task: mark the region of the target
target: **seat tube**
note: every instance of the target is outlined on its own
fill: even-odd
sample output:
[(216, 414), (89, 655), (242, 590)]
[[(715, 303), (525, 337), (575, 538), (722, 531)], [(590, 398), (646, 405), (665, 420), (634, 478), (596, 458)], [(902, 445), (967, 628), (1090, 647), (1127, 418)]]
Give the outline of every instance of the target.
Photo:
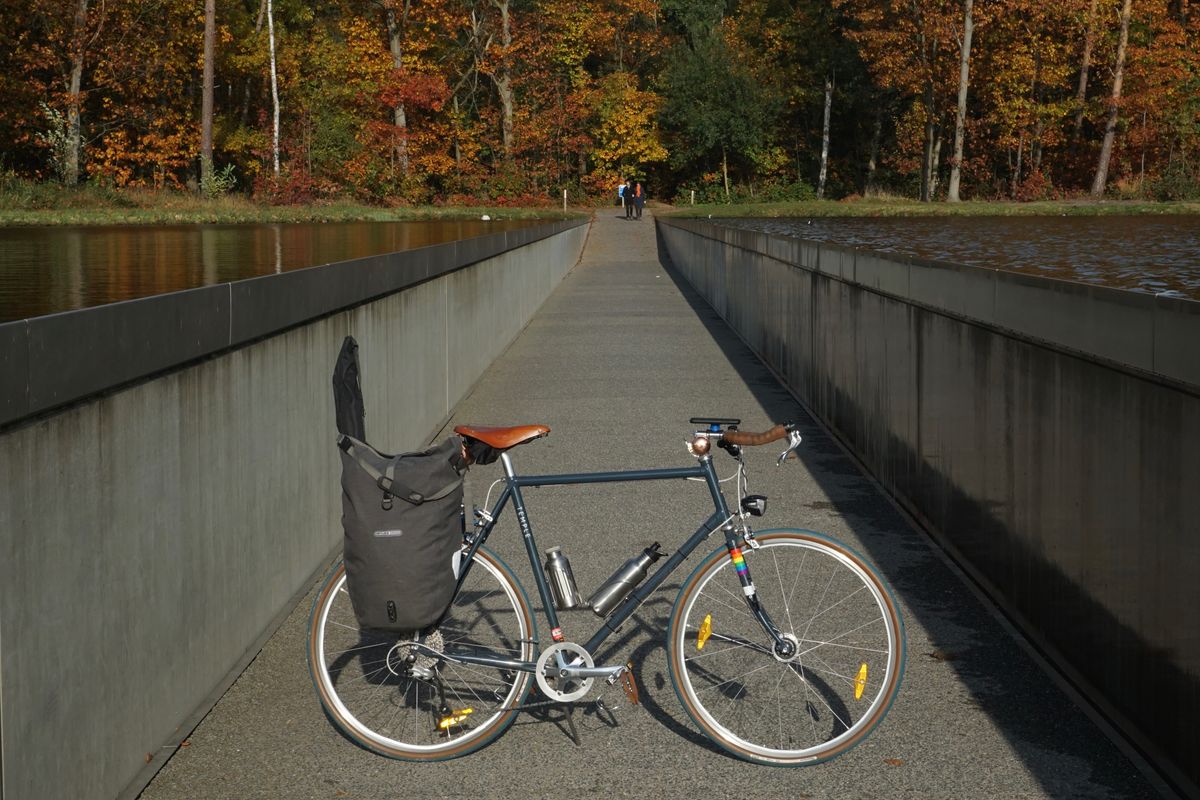
[(564, 637), (557, 616), (556, 607), (551, 596), (545, 574), (540, 564), (538, 550), (521, 492), (513, 466), (507, 453), (501, 453), (500, 459), (527, 552), (536, 586), (544, 607), (547, 621), (550, 626), (552, 639), (556, 641), (563, 641)]

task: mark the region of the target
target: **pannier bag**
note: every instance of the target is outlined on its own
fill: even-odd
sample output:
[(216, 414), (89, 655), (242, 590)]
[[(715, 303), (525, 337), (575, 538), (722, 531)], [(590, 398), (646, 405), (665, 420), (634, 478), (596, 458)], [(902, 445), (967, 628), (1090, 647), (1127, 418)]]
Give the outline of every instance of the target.
[(438, 621), (451, 601), (456, 584), (454, 557), (462, 541), (463, 474), (467, 468), (461, 454), (462, 441), (457, 435), (426, 451), (386, 456), (359, 439), (343, 434), (338, 440), (342, 463), (344, 554), (348, 590), (359, 626), (392, 631), (414, 631), (427, 628)]

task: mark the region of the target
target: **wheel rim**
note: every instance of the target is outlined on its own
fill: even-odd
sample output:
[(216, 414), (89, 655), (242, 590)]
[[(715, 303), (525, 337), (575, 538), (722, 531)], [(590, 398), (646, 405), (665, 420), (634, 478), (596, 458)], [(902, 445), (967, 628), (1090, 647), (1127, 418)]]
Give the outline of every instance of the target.
[[(443, 688), (440, 694), (434, 680), (413, 677), (396, 667), (411, 647), (398, 643), (399, 635), (361, 630), (356, 622), (345, 583), (345, 570), (339, 567), (321, 596), (312, 626), (310, 661), (321, 702), (335, 723), (355, 741), (381, 754), (399, 758), (434, 759), (462, 755), (483, 746), (510, 723), (529, 685), (529, 674), (454, 663), (421, 652), (420, 663), (436, 667)], [(527, 661), (532, 658), (532, 620), (515, 584), (503, 574), (501, 567), (481, 552), (476, 555), (470, 576), (439, 629), (447, 653), (487, 653)]]
[[(760, 548), (743, 550), (760, 599), (780, 630), (797, 645), (796, 655), (782, 658), (745, 603), (730, 559), (721, 552), (697, 569), (684, 587), (686, 597), (671, 620), (672, 674), (685, 709), (716, 741), (741, 756), (775, 763), (809, 763), (831, 758), (858, 742), (885, 714), (897, 687), (903, 656), (900, 622), (888, 593), (856, 557), (821, 540), (791, 533), (759, 536)], [(697, 647), (706, 616), (710, 620), (704, 648)], [(856, 682), (862, 695), (855, 698)]]

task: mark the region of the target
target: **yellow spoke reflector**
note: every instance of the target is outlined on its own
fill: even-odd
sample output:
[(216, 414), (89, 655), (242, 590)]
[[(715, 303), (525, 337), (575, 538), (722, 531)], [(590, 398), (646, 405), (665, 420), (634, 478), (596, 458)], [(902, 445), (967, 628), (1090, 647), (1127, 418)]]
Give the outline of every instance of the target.
[(452, 713), (441, 720), (438, 724), (438, 728), (442, 730), (446, 730), (462, 723), (467, 717), (473, 713), (473, 708), (467, 708)]
[(862, 663), (854, 680), (854, 695), (856, 700), (861, 699), (866, 685), (868, 673), (868, 668), (866, 663)]
[(704, 619), (700, 627), (697, 637), (697, 641), (696, 645), (698, 650), (701, 650), (711, 635), (712, 629), (712, 618), (710, 613)]

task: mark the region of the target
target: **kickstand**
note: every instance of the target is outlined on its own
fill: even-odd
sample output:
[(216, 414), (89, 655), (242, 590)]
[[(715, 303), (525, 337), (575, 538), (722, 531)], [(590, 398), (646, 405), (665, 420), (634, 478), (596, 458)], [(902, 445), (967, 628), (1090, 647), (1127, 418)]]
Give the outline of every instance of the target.
[(565, 716), (570, 732), (571, 737), (576, 747), (581, 746), (581, 744), (574, 718), (574, 714), (576, 707), (575, 703), (567, 703), (565, 711)]

